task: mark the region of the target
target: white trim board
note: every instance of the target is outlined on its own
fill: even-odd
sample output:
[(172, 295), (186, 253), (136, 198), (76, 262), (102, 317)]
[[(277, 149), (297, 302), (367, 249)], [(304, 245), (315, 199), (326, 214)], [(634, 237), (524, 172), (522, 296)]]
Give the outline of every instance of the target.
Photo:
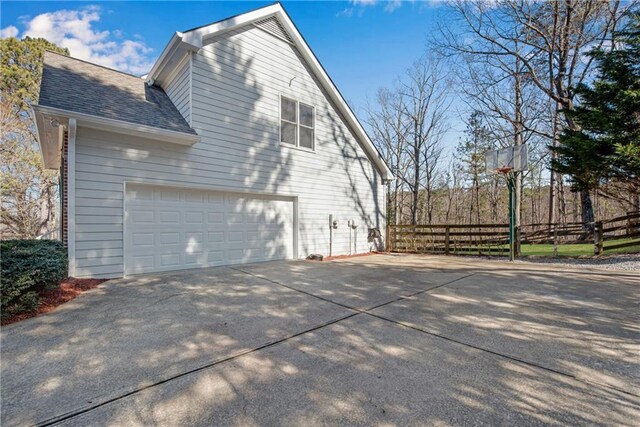
[(70, 118), (68, 125), (68, 141), (67, 164), (67, 189), (67, 243), (69, 267), (69, 276), (74, 277), (76, 272), (75, 235), (76, 228), (75, 219), (76, 210), (75, 191), (76, 146), (77, 123), (75, 118)]

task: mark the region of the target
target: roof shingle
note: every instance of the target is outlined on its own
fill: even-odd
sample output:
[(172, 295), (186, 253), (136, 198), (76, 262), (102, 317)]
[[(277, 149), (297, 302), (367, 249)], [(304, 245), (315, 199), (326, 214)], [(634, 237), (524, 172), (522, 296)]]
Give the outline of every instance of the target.
[(185, 120), (161, 87), (147, 85), (141, 78), (51, 52), (45, 52), (42, 79), (40, 90), (39, 105), (56, 108), (168, 130), (197, 135)]

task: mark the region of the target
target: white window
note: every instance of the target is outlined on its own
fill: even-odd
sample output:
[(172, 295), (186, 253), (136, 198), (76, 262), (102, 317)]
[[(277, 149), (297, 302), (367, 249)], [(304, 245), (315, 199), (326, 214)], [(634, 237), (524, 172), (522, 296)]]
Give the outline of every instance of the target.
[(314, 107), (283, 96), (281, 96), (280, 105), (281, 109), (280, 114), (281, 123), (280, 124), (280, 139), (281, 143), (310, 150), (315, 150), (315, 114)]

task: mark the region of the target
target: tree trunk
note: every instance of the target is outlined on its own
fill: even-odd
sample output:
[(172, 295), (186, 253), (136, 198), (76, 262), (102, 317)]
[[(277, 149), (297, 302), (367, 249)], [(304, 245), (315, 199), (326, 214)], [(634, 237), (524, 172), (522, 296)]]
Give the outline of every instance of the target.
[[(549, 199), (549, 226), (557, 222), (556, 212), (557, 208), (556, 204), (557, 198), (557, 189), (558, 175), (554, 170), (550, 170)], [(557, 103), (555, 108), (553, 120), (553, 135), (552, 146), (557, 147), (559, 143), (559, 134), (560, 130), (559, 117), (559, 113), (560, 105)], [(557, 159), (557, 153), (551, 150), (551, 157), (552, 161)]]
[(582, 216), (583, 228), (590, 236), (593, 232), (594, 228), (594, 214), (593, 207), (589, 191), (587, 190), (581, 190), (580, 193), (582, 212)]

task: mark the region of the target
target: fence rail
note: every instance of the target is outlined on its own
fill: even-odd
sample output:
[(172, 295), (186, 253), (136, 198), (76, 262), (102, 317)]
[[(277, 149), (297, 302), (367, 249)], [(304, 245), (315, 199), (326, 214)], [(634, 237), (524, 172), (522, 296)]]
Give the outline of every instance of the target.
[[(509, 224), (402, 224), (387, 226), (387, 250), (394, 252), (410, 252), (442, 254), (507, 254), (509, 250)], [(590, 224), (587, 228), (582, 223), (548, 224), (529, 224), (516, 229), (516, 242), (521, 243), (535, 244), (546, 243), (560, 244), (581, 243), (594, 243), (594, 254), (601, 254), (608, 250), (616, 249), (640, 245), (640, 212), (631, 212), (626, 215)]]
[[(640, 211), (638, 212), (632, 212), (627, 215), (596, 222), (594, 229), (594, 250), (595, 254), (601, 254), (609, 250), (625, 248), (640, 245)], [(620, 242), (622, 239), (626, 240), (631, 239), (630, 241)]]

